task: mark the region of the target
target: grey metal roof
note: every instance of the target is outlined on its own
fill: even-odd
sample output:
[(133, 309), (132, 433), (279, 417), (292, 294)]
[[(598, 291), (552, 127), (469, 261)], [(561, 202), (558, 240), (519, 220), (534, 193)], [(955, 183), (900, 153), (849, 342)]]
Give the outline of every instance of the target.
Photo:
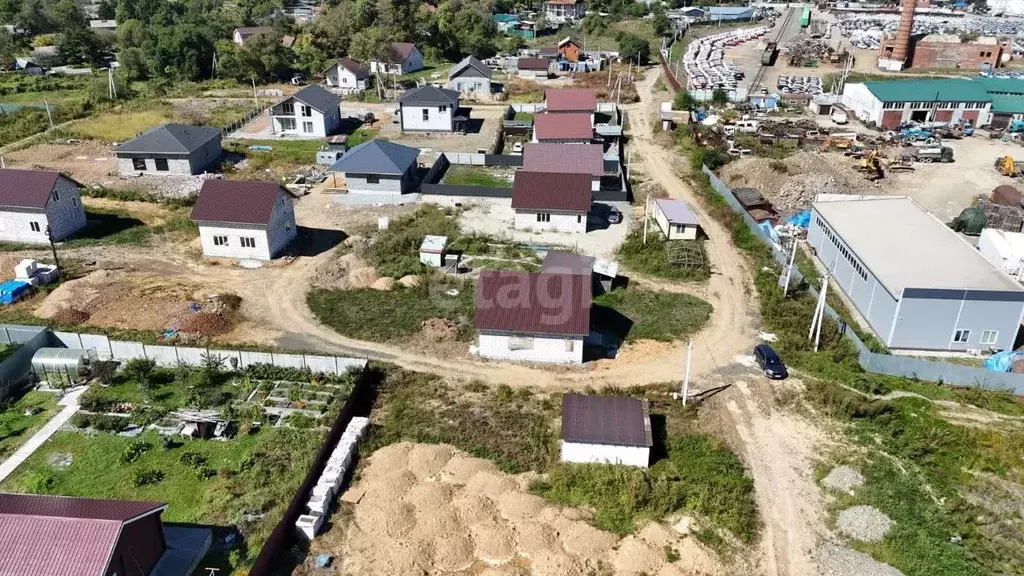
[(450, 105), (457, 106), (459, 98), (459, 93), (453, 90), (437, 88), (433, 86), (423, 86), (406, 91), (400, 99), (401, 105), (442, 105), (446, 104)]
[(317, 85), (309, 85), (291, 96), (282, 100), (281, 103), (290, 99), (294, 99), (308, 105), (317, 110), (323, 113), (339, 107), (341, 100), (338, 96)]
[(375, 139), (353, 147), (329, 169), (334, 172), (348, 172), (364, 174), (402, 175), (415, 162), (420, 152), (418, 148), (407, 147), (384, 140)]
[(997, 269), (975, 249), (914, 201), (908, 197), (866, 198), (851, 198), (815, 202), (812, 207), (827, 223), (853, 254), (882, 284), (890, 293), (898, 298), (904, 288), (959, 289), (1014, 291), (1024, 290), (1021, 285)]
[(212, 139), (221, 137), (221, 130), (216, 128), (201, 127), (178, 124), (166, 124), (147, 131), (115, 148), (115, 153), (151, 153), (174, 154), (188, 154), (200, 148)]
[(563, 441), (577, 443), (647, 447), (653, 446), (647, 400), (618, 396), (607, 396), (572, 394), (565, 394), (562, 403), (562, 422), (561, 437)]
[(575, 275), (583, 275), (587, 276), (592, 274), (595, 261), (594, 257), (554, 250), (549, 250), (543, 259), (541, 273), (557, 273)]
[(685, 201), (661, 198), (656, 200), (656, 204), (660, 210), (664, 213), (669, 223), (674, 224), (699, 225), (699, 221), (693, 211), (692, 207)]
[(492, 75), (492, 69), (489, 67), (473, 55), (467, 56), (452, 68), (449, 74), (449, 79), (454, 78), (468, 68), (472, 68), (489, 79)]

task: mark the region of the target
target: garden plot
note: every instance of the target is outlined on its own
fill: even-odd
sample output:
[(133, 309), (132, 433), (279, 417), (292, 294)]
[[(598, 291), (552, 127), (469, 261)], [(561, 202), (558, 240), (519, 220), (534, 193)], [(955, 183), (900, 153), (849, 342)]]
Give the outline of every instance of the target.
[(332, 406), (339, 405), (351, 391), (351, 387), (340, 384), (330, 383), (315, 384), (280, 381), (269, 381), (261, 384), (261, 388), (266, 387), (268, 391), (261, 402), (265, 416), (268, 420), (273, 421), (275, 426), (289, 426), (299, 428), (307, 428), (317, 426), (327, 426), (330, 420), (328, 416)]

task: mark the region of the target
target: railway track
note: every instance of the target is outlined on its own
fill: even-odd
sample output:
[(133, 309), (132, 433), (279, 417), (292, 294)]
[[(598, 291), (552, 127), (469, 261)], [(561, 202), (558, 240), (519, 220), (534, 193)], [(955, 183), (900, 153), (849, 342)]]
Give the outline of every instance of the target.
[[(782, 44), (782, 39), (792, 20), (794, 15), (798, 9), (794, 8), (789, 8), (782, 22), (779, 30), (773, 41), (777, 45), (779, 50), (781, 50)], [(755, 93), (762, 82), (768, 66), (762, 64), (750, 85), (747, 95)]]

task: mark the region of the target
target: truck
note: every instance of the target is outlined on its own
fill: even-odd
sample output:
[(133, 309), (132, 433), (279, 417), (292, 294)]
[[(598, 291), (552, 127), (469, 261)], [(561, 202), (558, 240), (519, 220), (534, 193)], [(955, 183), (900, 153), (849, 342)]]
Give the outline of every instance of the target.
[(936, 162), (949, 163), (954, 161), (953, 149), (947, 146), (930, 146), (917, 148), (914, 152), (916, 159), (921, 162), (926, 163)]
[(848, 123), (848, 116), (846, 112), (835, 107), (834, 106), (830, 114), (830, 117), (833, 122), (840, 125)]
[(761, 56), (761, 64), (764, 66), (769, 66), (773, 65), (778, 53), (778, 44), (775, 42), (768, 42), (766, 47)]

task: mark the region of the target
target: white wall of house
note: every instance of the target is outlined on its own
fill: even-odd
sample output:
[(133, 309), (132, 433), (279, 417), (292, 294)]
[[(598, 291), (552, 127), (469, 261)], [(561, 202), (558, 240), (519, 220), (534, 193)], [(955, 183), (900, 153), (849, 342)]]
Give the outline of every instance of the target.
[[(515, 209), (515, 215), (514, 230), (542, 232), (586, 233), (587, 224), (587, 213), (554, 213)], [(540, 221), (545, 218), (549, 221)]]
[(583, 3), (573, 4), (567, 4), (545, 3), (545, 14), (549, 20), (560, 23), (569, 20), (581, 19), (585, 14), (585, 6)]
[(369, 83), (369, 78), (358, 79), (356, 75), (348, 69), (337, 64), (329, 69), (326, 74), (326, 83), (328, 87), (333, 88), (335, 92), (348, 93), (362, 91), (368, 89)]
[(449, 83), (449, 88), (464, 94), (476, 94), (489, 95), (491, 91), (491, 82), (489, 78), (485, 77), (478, 73), (474, 75), (467, 71), (462, 75), (451, 79)]
[(297, 230), (292, 199), (283, 192), (279, 192), (274, 209), (268, 222), (266, 233), (268, 247), (270, 258), (275, 256), (290, 242), (297, 236)]
[(668, 240), (696, 240), (698, 233), (698, 226), (679, 224), (672, 224), (668, 222), (667, 218), (660, 208), (655, 205), (655, 220), (661, 230)]
[(0, 212), (0, 241), (34, 244), (48, 244), (49, 240), (46, 234), (47, 225), (51, 226), (51, 232), (53, 240), (63, 240), (86, 226), (86, 220), (77, 185), (67, 179), (62, 177), (57, 179), (56, 194), (51, 196), (43, 210), (34, 210), (30, 209), (18, 210), (10, 209)]
[(402, 131), (421, 131), (454, 132), (454, 123), (455, 107), (451, 105), (434, 105), (428, 106), (406, 105), (402, 104), (401, 109), (401, 117)]
[(843, 105), (851, 109), (859, 120), (863, 122), (873, 121), (877, 123), (881, 123), (883, 107), (882, 103), (863, 83), (852, 83), (844, 85), (841, 101)]
[(596, 444), (568, 442), (561, 440), (561, 462), (619, 464), (648, 468), (650, 460), (650, 448), (646, 447)]
[(486, 358), (515, 361), (564, 364), (583, 364), (583, 338), (519, 335), (504, 335), (479, 333), (478, 342), (479, 356)]
[(44, 211), (16, 211), (8, 209), (0, 212), (0, 241), (34, 244), (47, 244), (48, 240), (45, 232), (48, 222), (48, 218)]
[[(215, 225), (200, 224), (199, 229), (202, 249), (205, 256), (265, 260), (271, 260), (267, 230), (260, 228), (246, 228), (229, 224)], [(253, 246), (243, 246), (243, 239), (252, 240)]]
[(126, 153), (122, 157), (118, 157), (118, 171), (124, 174), (144, 172), (150, 174), (162, 175), (166, 174), (179, 175), (187, 175), (198, 174), (213, 169), (223, 153), (221, 138), (217, 137), (212, 139), (203, 146), (195, 150), (186, 158), (166, 158), (166, 170), (158, 169), (157, 159)]
[(400, 75), (407, 74), (420, 70), (424, 68), (423, 59), (423, 55), (419, 50), (414, 48), (409, 57), (400, 63), (394, 64), (389, 64), (377, 61), (370, 61), (371, 72), (378, 73), (396, 74)]
[(241, 34), (238, 30), (235, 30), (233, 34), (233, 41), (236, 45), (241, 46), (244, 44), (244, 40)]
[(305, 104), (292, 100), (288, 100), (273, 107), (271, 113), (275, 131), (280, 134), (313, 138), (323, 138), (337, 130), (341, 122), (340, 110), (336, 108), (325, 114)]
[(546, 79), (548, 76), (548, 70), (521, 70), (523, 69), (517, 71), (517, 76), (521, 78), (528, 79)]

